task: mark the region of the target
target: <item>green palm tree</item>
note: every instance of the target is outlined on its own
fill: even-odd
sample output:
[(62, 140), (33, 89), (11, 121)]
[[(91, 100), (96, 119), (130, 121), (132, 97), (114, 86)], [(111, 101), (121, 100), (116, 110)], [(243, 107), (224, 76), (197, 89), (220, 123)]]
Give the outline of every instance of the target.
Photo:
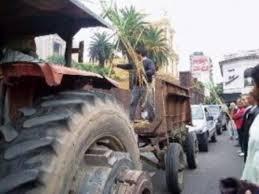
[[(108, 18), (111, 22), (115, 28), (118, 38), (116, 45), (116, 47), (120, 49), (124, 55), (126, 55), (130, 63), (139, 64), (139, 62), (134, 51), (134, 50), (138, 45), (141, 41), (142, 35), (144, 31), (146, 23), (145, 20), (146, 15), (139, 12), (132, 6), (128, 8), (126, 7), (127, 8), (118, 9), (116, 5), (115, 6), (109, 7), (110, 8), (104, 7), (104, 13), (105, 11), (104, 17)], [(131, 71), (130, 71), (129, 75), (130, 79), (130, 88), (132, 88), (133, 84), (133, 75)], [(143, 71), (143, 67), (136, 65), (138, 74), (138, 77), (141, 77), (140, 73), (138, 72)]]
[(153, 59), (158, 67), (160, 67), (164, 65), (168, 65), (170, 60), (172, 60), (171, 53), (170, 49), (168, 45), (168, 41), (164, 34), (164, 32), (163, 30), (158, 28), (159, 27), (154, 27), (150, 25), (145, 29), (142, 40), (142, 43), (145, 47), (148, 53), (149, 57)]
[(111, 43), (110, 43), (108, 35), (104, 32), (102, 33), (95, 33), (91, 40), (89, 50), (90, 60), (94, 62), (97, 61), (98, 61), (100, 66), (103, 68), (107, 60), (109, 60), (112, 54), (114, 47), (115, 46)]
[(116, 27), (117, 33), (119, 33), (118, 39), (116, 44), (118, 48), (120, 48), (124, 54), (128, 56), (129, 60), (131, 60), (131, 58), (125, 46), (122, 41), (122, 38), (128, 42), (134, 49), (141, 41), (142, 35), (147, 24), (145, 20), (146, 15), (139, 12), (133, 6), (120, 9), (119, 9), (115, 6), (107, 9), (105, 9), (105, 15), (104, 17), (108, 18), (115, 27)]

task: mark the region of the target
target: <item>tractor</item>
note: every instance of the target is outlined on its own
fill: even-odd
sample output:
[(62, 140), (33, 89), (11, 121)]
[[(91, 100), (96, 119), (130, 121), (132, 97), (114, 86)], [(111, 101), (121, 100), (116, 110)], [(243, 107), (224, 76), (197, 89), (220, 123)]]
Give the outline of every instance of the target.
[[(108, 90), (117, 85), (114, 81), (94, 73), (81, 71), (76, 69), (40, 62), (18, 60), (8, 61), (0, 65), (0, 122), (0, 148), (0, 193), (10, 193), (21, 194), (26, 193), (43, 194), (110, 193), (152, 193), (152, 185), (148, 174), (141, 171), (140, 156), (136, 136), (125, 112), (111, 95), (98, 91), (98, 89)], [(108, 26), (105, 22), (78, 0), (42, 0), (38, 1), (30, 0), (9, 1), (5, 0), (0, 3), (2, 32), (0, 34), (1, 39), (0, 44), (3, 45), (10, 40), (22, 39), (56, 33), (66, 41), (66, 48), (65, 57), (67, 66), (71, 65), (72, 39), (76, 32), (83, 27)], [(91, 90), (83, 89), (91, 85)]]
[(74, 35), (82, 28), (99, 26), (110, 27), (104, 20), (96, 15), (79, 0), (2, 0), (0, 4), (0, 23), (1, 27), (0, 36), (0, 48), (5, 51), (4, 47), (14, 40), (22, 40), (43, 35), (58, 34), (66, 43), (65, 58), (66, 66), (50, 64), (32, 57), (28, 57), (28, 51), (17, 57), (17, 52), (1, 52), (0, 59), (0, 193), (17, 194), (82, 194), (86, 193), (103, 194), (117, 193), (138, 194), (148, 194), (153, 193), (153, 187), (149, 173), (142, 170), (142, 160), (149, 161), (144, 155), (145, 152), (153, 152), (158, 161), (155, 166), (165, 168), (168, 186), (173, 193), (180, 193), (183, 185), (183, 170), (187, 162), (190, 168), (196, 168), (196, 138), (186, 130), (185, 124), (191, 124), (189, 93), (187, 89), (183, 88), (169, 80), (161, 79), (156, 79), (156, 119), (143, 128), (133, 124), (129, 120), (127, 112), (129, 105), (130, 92), (119, 89), (117, 83), (109, 78), (101, 75), (76, 69), (70, 67), (72, 60), (71, 54), (73, 53), (72, 43)]

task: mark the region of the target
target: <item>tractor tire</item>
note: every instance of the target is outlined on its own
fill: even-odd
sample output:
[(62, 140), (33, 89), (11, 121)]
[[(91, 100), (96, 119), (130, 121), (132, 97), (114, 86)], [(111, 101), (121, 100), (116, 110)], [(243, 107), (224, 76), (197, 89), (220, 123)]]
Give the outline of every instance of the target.
[(175, 194), (179, 194), (182, 192), (184, 183), (184, 169), (186, 164), (184, 154), (184, 152), (181, 145), (177, 143), (173, 143), (169, 145), (169, 146), (165, 156), (165, 164), (166, 180), (167, 186), (169, 191)]
[[(4, 135), (4, 141), (0, 141), (0, 193), (17, 194), (23, 194), (27, 193), (34, 194), (60, 194), (81, 193), (80, 184), (85, 182), (84, 173), (90, 168), (86, 162), (85, 157), (89, 155), (94, 156), (91, 150), (99, 146), (103, 149), (123, 153), (129, 156), (133, 169), (141, 169), (140, 155), (137, 144), (136, 137), (126, 114), (115, 101), (112, 97), (103, 93), (80, 91), (69, 91), (62, 92), (54, 96), (44, 97), (32, 108), (23, 109), (24, 116), (14, 123), (4, 126), (0, 126), (6, 128)], [(104, 163), (103, 159), (107, 154), (95, 158), (94, 163)], [(110, 166), (113, 160), (107, 160)], [(91, 164), (93, 160), (88, 160)], [(137, 174), (141, 177), (144, 175)]]
[(199, 141), (199, 151), (206, 152), (210, 151), (209, 150), (209, 145), (208, 134), (207, 133), (203, 133)]
[(197, 167), (197, 157), (198, 147), (197, 138), (195, 133), (188, 133), (186, 139), (185, 144), (185, 148), (188, 167), (191, 169), (196, 169)]
[(211, 142), (216, 143), (217, 141), (217, 135), (215, 131), (213, 135), (211, 138)]

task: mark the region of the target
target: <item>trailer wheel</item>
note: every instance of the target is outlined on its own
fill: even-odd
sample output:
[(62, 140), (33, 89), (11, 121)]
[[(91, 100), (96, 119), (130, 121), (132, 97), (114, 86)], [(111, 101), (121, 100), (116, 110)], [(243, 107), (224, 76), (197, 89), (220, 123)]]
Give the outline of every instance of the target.
[(186, 149), (186, 155), (188, 167), (191, 169), (196, 169), (197, 167), (197, 154), (199, 149), (198, 146), (197, 138), (195, 133), (188, 133), (186, 139), (185, 145)]
[(208, 134), (207, 133), (203, 133), (201, 136), (201, 137), (199, 141), (199, 150), (203, 152), (208, 152), (209, 150)]
[[(24, 111), (25, 115), (15, 123), (4, 126), (7, 129), (3, 135), (6, 141), (0, 143), (0, 193), (21, 194), (29, 193), (32, 194), (60, 194), (83, 193), (92, 193), (91, 191), (103, 193), (109, 193), (116, 192), (120, 189), (122, 184), (129, 185), (129, 180), (132, 191), (148, 191), (152, 194), (152, 187), (149, 177), (140, 171), (141, 165), (139, 157), (139, 153), (134, 132), (126, 115), (122, 109), (116, 104), (112, 98), (96, 92), (74, 91), (70, 92), (64, 92), (54, 96), (46, 97), (38, 103), (32, 111)], [(134, 182), (121, 174), (134, 174)], [(13, 136), (15, 131), (19, 136)]]
[(165, 164), (166, 180), (167, 186), (170, 192), (177, 194), (181, 193), (182, 189), (183, 189), (184, 179), (184, 172), (185, 166), (186, 164), (183, 150), (181, 145), (177, 143), (173, 143), (169, 145), (169, 146), (165, 156)]

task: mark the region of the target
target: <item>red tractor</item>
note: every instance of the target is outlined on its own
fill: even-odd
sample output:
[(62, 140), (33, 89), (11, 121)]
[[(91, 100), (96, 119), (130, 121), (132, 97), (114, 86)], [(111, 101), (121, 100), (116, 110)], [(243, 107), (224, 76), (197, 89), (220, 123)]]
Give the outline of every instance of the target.
[[(152, 185), (148, 175), (141, 171), (140, 156), (136, 136), (125, 112), (116, 102), (115, 98), (108, 94), (96, 91), (99, 88), (108, 90), (116, 86), (115, 82), (97, 74), (82, 71), (66, 67), (37, 62), (19, 61), (2, 63), (0, 67), (0, 193), (25, 194), (25, 193), (42, 194), (113, 193), (152, 193)], [(1, 46), (10, 40), (56, 33), (66, 41), (66, 49), (65, 56), (67, 65), (71, 64), (72, 38), (81, 27), (102, 26), (107, 26), (105, 22), (77, 0), (25, 0), (13, 1), (5, 0), (0, 2), (1, 25), (0, 40)], [(87, 86), (91, 86), (92, 90), (82, 90)]]
[[(196, 168), (196, 161), (197, 143), (195, 137), (187, 131), (185, 125), (191, 123), (189, 92), (172, 81), (161, 78), (156, 79), (156, 86), (155, 103), (156, 117), (154, 121), (145, 127), (132, 126), (125, 111), (129, 105), (129, 92), (118, 89), (116, 82), (100, 75), (67, 67), (50, 64), (32, 59), (12, 58), (11, 54), (6, 56), (0, 56), (0, 193), (17, 194), (83, 194), (87, 193), (102, 194), (121, 193), (134, 194), (149, 194), (153, 192), (152, 184), (149, 175), (142, 171), (141, 158), (147, 162), (149, 161), (142, 152), (153, 152), (158, 161), (155, 166), (166, 169), (166, 178), (169, 189), (175, 194), (181, 192), (183, 185), (183, 170), (187, 161), (190, 168)], [(66, 66), (71, 65), (72, 43), (73, 36), (83, 27), (108, 26), (102, 19), (93, 13), (78, 0), (19, 0), (15, 1), (3, 0), (0, 3), (0, 27), (0, 49), (13, 40), (22, 40), (26, 38), (56, 33), (66, 41), (66, 49), (65, 54)]]

